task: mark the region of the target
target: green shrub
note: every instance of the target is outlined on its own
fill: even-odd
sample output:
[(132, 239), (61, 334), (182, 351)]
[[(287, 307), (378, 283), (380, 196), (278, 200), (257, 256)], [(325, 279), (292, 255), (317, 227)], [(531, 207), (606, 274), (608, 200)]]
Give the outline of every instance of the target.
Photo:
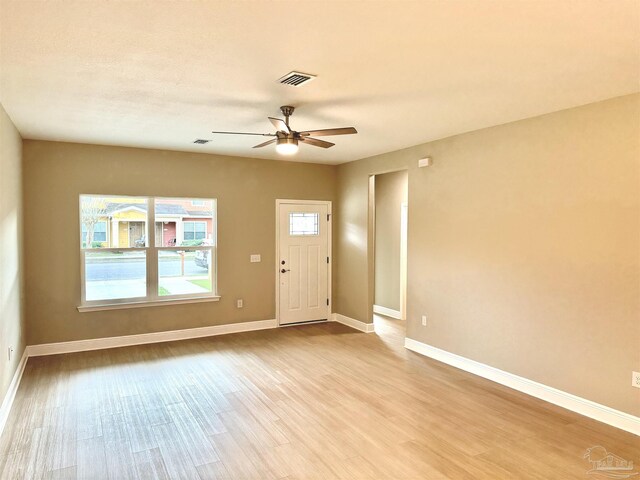
[(184, 240), (181, 244), (180, 246), (200, 246), (203, 244), (203, 240), (201, 239), (198, 239), (194, 240)]

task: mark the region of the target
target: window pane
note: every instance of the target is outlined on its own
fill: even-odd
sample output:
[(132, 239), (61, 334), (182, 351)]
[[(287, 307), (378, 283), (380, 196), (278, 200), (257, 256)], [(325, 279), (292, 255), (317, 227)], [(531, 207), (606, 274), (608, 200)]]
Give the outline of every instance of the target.
[(155, 198), (155, 217), (157, 222), (161, 222), (163, 226), (161, 230), (156, 227), (156, 247), (214, 245), (214, 222), (215, 200), (209, 200), (185, 198)]
[(93, 240), (96, 242), (107, 242), (107, 222), (100, 221), (95, 224), (94, 229), (94, 236)]
[(95, 252), (85, 252), (85, 292), (87, 301), (141, 297), (146, 297), (146, 251), (137, 250), (118, 252), (109, 251)]
[(159, 250), (158, 255), (158, 267), (159, 279), (158, 296), (194, 294), (205, 294), (213, 292), (212, 278), (211, 273), (213, 269), (212, 249), (192, 251), (176, 250)]
[(104, 248), (109, 247), (114, 248), (145, 247), (147, 235), (147, 199), (139, 197), (125, 197), (80, 195), (81, 221), (81, 242), (82, 248)]
[[(95, 223), (93, 230), (93, 242), (106, 242), (107, 238), (107, 222), (103, 221), (100, 221)], [(87, 234), (87, 226), (83, 223), (81, 226), (82, 237), (82, 241), (85, 242)], [(106, 245), (100, 245), (100, 247), (104, 247)]]
[(319, 213), (290, 213), (290, 236), (300, 236), (319, 235)]

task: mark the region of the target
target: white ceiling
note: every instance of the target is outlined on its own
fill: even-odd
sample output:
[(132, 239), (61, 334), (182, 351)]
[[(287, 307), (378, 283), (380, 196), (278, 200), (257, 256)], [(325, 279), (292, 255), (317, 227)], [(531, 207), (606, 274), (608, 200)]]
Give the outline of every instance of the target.
[[(210, 130), (273, 132), (266, 116), (279, 116), (278, 106), (288, 104), (298, 107), (291, 121), (296, 130), (348, 126), (356, 126), (359, 135), (325, 138), (337, 144), (328, 150), (303, 145), (295, 160), (325, 163), (340, 163), (406, 147), (439, 138), (638, 91), (640, 83), (640, 4), (638, 0), (545, 0), (347, 1), (203, 1), (183, 2), (145, 1), (0, 1), (1, 43), (0, 100), (24, 138), (159, 148), (278, 159), (272, 146), (257, 151), (250, 148), (264, 138), (212, 136)], [(293, 69), (318, 75), (318, 79), (299, 89), (281, 85), (276, 80)], [(210, 138), (214, 141), (204, 146), (191, 144), (195, 138)]]

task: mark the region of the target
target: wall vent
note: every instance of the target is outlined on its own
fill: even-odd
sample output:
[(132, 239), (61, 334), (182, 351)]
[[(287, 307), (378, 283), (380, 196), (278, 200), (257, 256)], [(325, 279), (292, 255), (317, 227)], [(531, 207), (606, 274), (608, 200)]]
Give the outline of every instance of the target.
[(201, 139), (197, 139), (192, 143), (197, 144), (206, 144), (210, 142), (212, 140)]
[(296, 87), (299, 87), (315, 79), (317, 77), (314, 75), (293, 71), (277, 80), (279, 83)]

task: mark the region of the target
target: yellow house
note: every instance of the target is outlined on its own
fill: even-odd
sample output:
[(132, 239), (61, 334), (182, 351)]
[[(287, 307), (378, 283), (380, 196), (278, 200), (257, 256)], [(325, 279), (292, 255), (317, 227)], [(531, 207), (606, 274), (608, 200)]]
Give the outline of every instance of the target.
[[(101, 197), (84, 197), (81, 206), (83, 220), (82, 225), (82, 243), (86, 242), (88, 225), (92, 225), (93, 235), (90, 247), (132, 247), (144, 245), (146, 227), (147, 207), (145, 202), (137, 199), (129, 198), (110, 198), (108, 204)], [(85, 218), (93, 221), (84, 221)]]
[(128, 205), (125, 207), (118, 205), (119, 209), (111, 212), (110, 221), (110, 247), (127, 247), (144, 246), (146, 226), (146, 205), (137, 206), (135, 205)]

